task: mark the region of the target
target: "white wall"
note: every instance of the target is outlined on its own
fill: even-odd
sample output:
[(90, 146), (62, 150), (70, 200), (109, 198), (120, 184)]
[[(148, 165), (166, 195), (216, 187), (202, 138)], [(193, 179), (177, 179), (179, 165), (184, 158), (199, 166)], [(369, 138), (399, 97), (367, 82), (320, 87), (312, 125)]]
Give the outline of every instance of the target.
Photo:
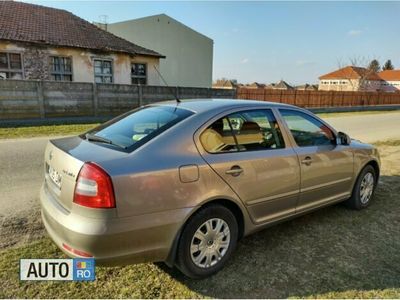
[(400, 91), (400, 81), (384, 81), (381, 86), (381, 88), (383, 91), (392, 92)]
[(359, 80), (337, 79), (322, 79), (324, 80), (319, 80), (319, 83), (318, 90), (333, 91), (358, 91), (359, 87)]
[(163, 76), (169, 85), (174, 86), (211, 87), (212, 83), (213, 49), (213, 40), (197, 32), (177, 21), (163, 14), (152, 16), (139, 19), (122, 22), (107, 25), (107, 30), (114, 34), (146, 48), (156, 51), (166, 56), (166, 59), (160, 59), (160, 70)]
[[(49, 73), (49, 58), (51, 56), (63, 56), (72, 58), (72, 72), (74, 82), (94, 82), (94, 58), (100, 58), (112, 60), (113, 72), (113, 83), (120, 84), (131, 84), (131, 63), (138, 62), (147, 64), (148, 78), (148, 85), (160, 85), (160, 79), (153, 66), (159, 67), (159, 57), (141, 56), (133, 56), (122, 53), (115, 53), (101, 54), (88, 50), (76, 48), (48, 47), (49, 48), (40, 47), (41, 54), (41, 58), (36, 58), (43, 60), (40, 65), (45, 73)], [(10, 52), (21, 53), (23, 58), (27, 59), (26, 54), (33, 49), (38, 48), (33, 45), (27, 46), (23, 44), (18, 44), (7, 42), (0, 42), (0, 52)], [(40, 79), (38, 78), (31, 78), (25, 74), (25, 79)], [(49, 79), (49, 74), (44, 77), (44, 79)], [(27, 69), (27, 67), (24, 63), (22, 68)]]
[(381, 87), (381, 82), (374, 80), (364, 80), (362, 88), (360, 85), (360, 80), (356, 79), (323, 79), (319, 81), (318, 90), (331, 91), (378, 91)]

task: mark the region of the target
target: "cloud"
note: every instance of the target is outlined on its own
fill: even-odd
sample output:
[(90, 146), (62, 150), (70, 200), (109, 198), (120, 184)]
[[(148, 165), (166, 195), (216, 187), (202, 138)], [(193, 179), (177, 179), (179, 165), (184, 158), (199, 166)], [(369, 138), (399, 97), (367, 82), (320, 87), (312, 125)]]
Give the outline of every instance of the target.
[(362, 30), (354, 29), (352, 29), (348, 31), (347, 34), (349, 36), (359, 36), (362, 32)]
[(249, 62), (249, 59), (247, 58), (243, 58), (240, 62), (241, 64), (245, 64)]

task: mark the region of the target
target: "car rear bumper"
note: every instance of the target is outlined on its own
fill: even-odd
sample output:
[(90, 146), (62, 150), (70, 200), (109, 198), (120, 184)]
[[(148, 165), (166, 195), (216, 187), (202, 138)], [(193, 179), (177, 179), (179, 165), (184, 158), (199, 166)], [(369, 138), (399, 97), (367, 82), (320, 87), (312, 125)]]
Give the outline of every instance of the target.
[(174, 240), (179, 230), (194, 208), (186, 208), (130, 217), (118, 218), (99, 218), (87, 217), (74, 213), (72, 208), (71, 212), (66, 212), (48, 190), (45, 182), (42, 187), (40, 192), (41, 212), (44, 225), (48, 233), (57, 246), (70, 257), (83, 257), (74, 253), (73, 249), (89, 254), (96, 259), (96, 263), (106, 265), (122, 265), (134, 263), (165, 261), (168, 256)]

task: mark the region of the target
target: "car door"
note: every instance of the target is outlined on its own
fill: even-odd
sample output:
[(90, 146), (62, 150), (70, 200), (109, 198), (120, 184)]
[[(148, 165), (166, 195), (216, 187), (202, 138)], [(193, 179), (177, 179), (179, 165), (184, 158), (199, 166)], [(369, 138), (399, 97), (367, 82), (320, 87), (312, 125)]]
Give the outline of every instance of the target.
[(287, 137), (281, 130), (272, 111), (268, 109), (256, 109), (254, 110), (241, 110), (213, 120), (210, 124), (203, 129), (199, 137), (201, 155), (216, 173), (229, 185), (245, 204), (252, 218), (255, 223), (263, 223), (276, 220), (294, 213), (298, 199), (300, 184), (300, 169), (297, 156), (292, 147), (287, 146)]
[(350, 196), (352, 187), (353, 167), (353, 152), (349, 146), (341, 145), (337, 145), (335, 133), (323, 122), (310, 114), (299, 110), (285, 109), (279, 109), (282, 118), (285, 122), (293, 138), (294, 148), (298, 156), (301, 170), (301, 186), (299, 202), (295, 212), (301, 212), (331, 202), (340, 200)]

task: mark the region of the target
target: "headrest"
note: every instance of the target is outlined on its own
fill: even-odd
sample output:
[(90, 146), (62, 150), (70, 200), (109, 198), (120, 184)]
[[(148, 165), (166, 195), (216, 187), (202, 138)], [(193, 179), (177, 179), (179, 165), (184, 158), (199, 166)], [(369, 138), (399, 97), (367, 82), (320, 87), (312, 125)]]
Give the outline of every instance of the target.
[(245, 121), (242, 125), (241, 129), (240, 130), (241, 133), (250, 133), (260, 132), (261, 129), (259, 125), (255, 122)]
[(211, 128), (221, 134), (222, 134), (224, 125), (223, 120), (224, 119), (220, 119), (218, 120), (211, 125)]

